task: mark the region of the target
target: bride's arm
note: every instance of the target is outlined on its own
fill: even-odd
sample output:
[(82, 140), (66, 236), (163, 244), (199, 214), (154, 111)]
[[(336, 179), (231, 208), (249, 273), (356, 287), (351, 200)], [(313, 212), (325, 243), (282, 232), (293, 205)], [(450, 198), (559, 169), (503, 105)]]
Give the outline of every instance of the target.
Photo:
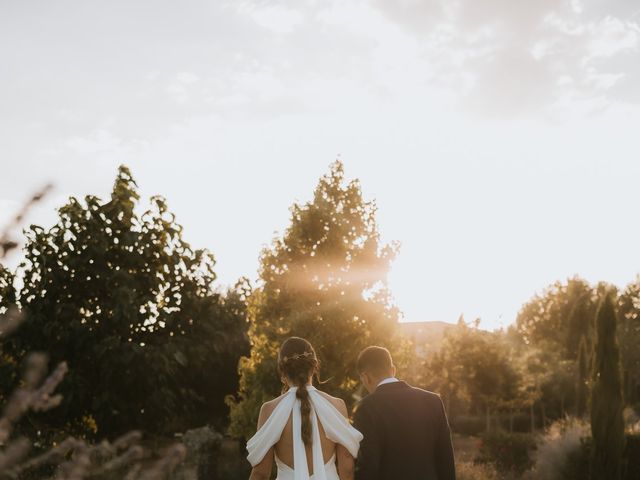
[(346, 448), (338, 444), (336, 447), (336, 457), (338, 465), (338, 472), (340, 480), (354, 480), (354, 475), (355, 463), (354, 459), (351, 455)]
[[(271, 447), (261, 462), (253, 467), (250, 475), (249, 480), (269, 480), (271, 476), (274, 456), (274, 447)], [(260, 411), (257, 428), (260, 429), (269, 417), (273, 411), (273, 406), (267, 403), (263, 405)]]
[[(337, 444), (336, 447), (336, 457), (339, 476), (340, 480), (353, 480), (354, 478), (355, 460), (344, 446)], [(339, 398), (335, 405), (336, 407), (344, 417), (348, 419), (348, 413), (345, 402)]]

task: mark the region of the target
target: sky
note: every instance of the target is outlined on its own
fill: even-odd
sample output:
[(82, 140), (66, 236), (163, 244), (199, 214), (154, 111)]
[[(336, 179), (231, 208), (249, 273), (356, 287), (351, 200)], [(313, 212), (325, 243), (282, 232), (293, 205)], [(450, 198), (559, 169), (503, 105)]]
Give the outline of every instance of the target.
[(402, 245), (388, 281), (405, 321), (479, 319), (484, 328), (501, 328), (513, 322), (521, 305), (552, 282), (579, 274), (590, 281), (608, 281), (622, 287), (640, 272), (638, 197), (640, 181), (640, 4), (635, 0), (362, 0), (233, 0), (112, 0), (108, 2), (89, 0), (0, 0), (0, 226), (37, 187), (52, 181), (56, 189), (28, 218), (47, 227), (55, 221), (55, 210), (70, 196), (93, 194), (107, 198), (119, 164), (130, 166), (144, 196), (163, 194), (193, 246), (214, 252), (221, 286), (244, 276), (255, 279), (260, 249), (288, 225), (290, 204), (310, 200), (315, 184), (336, 157), (344, 161), (347, 177), (360, 179), (366, 199), (376, 199), (382, 240)]

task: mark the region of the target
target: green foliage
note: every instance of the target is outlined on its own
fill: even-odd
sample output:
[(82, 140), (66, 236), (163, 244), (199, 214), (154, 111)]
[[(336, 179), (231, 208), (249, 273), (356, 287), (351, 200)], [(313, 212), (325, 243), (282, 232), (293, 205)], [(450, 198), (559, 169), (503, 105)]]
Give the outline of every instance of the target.
[(567, 457), (566, 462), (559, 473), (559, 480), (582, 480), (590, 478), (589, 465), (589, 461), (592, 441), (590, 437), (582, 438), (578, 448), (570, 452)]
[[(5, 343), (5, 335), (0, 335), (0, 402), (2, 405), (6, 401), (8, 393), (19, 377), (17, 373), (17, 359), (7, 351)], [(16, 295), (14, 284), (15, 278), (11, 271), (0, 264), (0, 319), (7, 312), (9, 308), (15, 307)]]
[(594, 359), (593, 382), (591, 401), (591, 421), (593, 444), (591, 475), (595, 479), (605, 478), (615, 480), (621, 478), (623, 453), (625, 446), (622, 390), (619, 353), (616, 337), (617, 318), (612, 294), (607, 294), (599, 305), (596, 317), (596, 338)]
[(534, 479), (555, 480), (585, 479), (589, 478), (589, 467), (588, 456), (584, 455), (586, 445), (590, 442), (589, 433), (589, 425), (581, 419), (567, 417), (552, 424), (538, 440), (536, 450), (533, 456), (533, 467), (528, 478)]
[[(593, 444), (593, 440), (589, 435), (578, 438), (578, 442), (572, 439), (572, 448), (568, 449), (564, 446), (555, 444), (551, 446), (556, 453), (559, 449), (564, 457), (562, 462), (557, 464), (553, 470), (546, 470), (534, 469), (532, 479), (544, 478), (550, 480), (582, 480), (590, 478), (597, 479), (604, 478), (608, 479), (612, 477), (601, 477), (590, 475), (589, 467), (592, 454), (594, 448)], [(626, 445), (621, 463), (622, 467), (621, 479), (625, 480), (637, 480), (640, 476), (640, 436), (629, 434), (626, 437)]]
[(640, 479), (640, 434), (630, 434), (626, 436), (625, 461), (626, 471), (624, 476), (625, 480)]
[(452, 431), (461, 435), (472, 436), (476, 436), (484, 432), (486, 428), (486, 420), (484, 416), (472, 415), (450, 415), (449, 418)]
[(16, 298), (16, 294), (14, 284), (14, 276), (10, 270), (0, 264), (0, 315), (4, 314), (11, 305), (15, 304)]
[(182, 231), (161, 197), (152, 197), (149, 209), (140, 216), (136, 210), (139, 199), (136, 184), (127, 167), (120, 167), (109, 202), (87, 195), (84, 203), (72, 197), (59, 211), (59, 222), (49, 230), (34, 225), (27, 231), (26, 261), (21, 265), (24, 282), (17, 299), (26, 314), (25, 322), (9, 343), (12, 353), (20, 358), (31, 350), (48, 351), (53, 362), (68, 361), (70, 372), (60, 390), (65, 400), (53, 414), (37, 420), (52, 427), (87, 432), (86, 425), (95, 421), (99, 434), (110, 435), (136, 428), (151, 432), (170, 432), (206, 422), (214, 422), (224, 415), (223, 393), (234, 390), (236, 360), (247, 351), (246, 328), (243, 285), (225, 295), (214, 290), (214, 257), (205, 250), (194, 250), (182, 239)]
[(456, 480), (504, 480), (496, 470), (494, 466), (489, 464), (479, 464), (471, 462), (459, 461), (456, 464)]
[(577, 363), (578, 363), (576, 386), (576, 414), (578, 418), (583, 418), (587, 411), (588, 391), (587, 381), (589, 377), (588, 366), (588, 357), (586, 340), (583, 336), (580, 343), (579, 352)]
[(518, 399), (520, 377), (510, 356), (510, 352), (501, 332), (487, 332), (468, 325), (461, 319), (455, 329), (447, 332), (441, 348), (428, 359), (425, 368), (425, 384), (430, 388), (442, 394), (447, 404), (451, 398), (460, 407), (467, 406), (476, 411), (479, 406), (488, 416), (493, 409), (508, 408)]
[(531, 467), (532, 463), (530, 457), (530, 453), (535, 447), (535, 442), (534, 438), (531, 434), (515, 433), (508, 433), (498, 431), (483, 434), (476, 461), (480, 463), (493, 464), (502, 474), (511, 473), (519, 476), (525, 471)]
[(585, 281), (576, 277), (569, 280), (565, 283), (557, 282), (545, 290), (541, 295), (537, 295), (524, 305), (519, 313), (516, 321), (517, 329), (528, 344), (533, 344), (548, 350), (555, 350), (559, 352), (562, 359), (574, 361), (578, 355), (579, 343), (581, 338), (591, 339), (592, 333), (592, 323), (600, 295), (601, 286), (593, 288)]
[(620, 348), (621, 360), (623, 371), (625, 397), (628, 403), (633, 404), (640, 404), (640, 348), (637, 347), (640, 345), (640, 276), (636, 281), (631, 283), (627, 287), (619, 297), (618, 302), (619, 319), (618, 340)]
[(240, 362), (240, 389), (237, 399), (228, 399), (231, 406), (231, 434), (248, 437), (253, 433), (261, 403), (280, 394), (281, 386), (276, 370), (276, 354), (280, 343), (290, 335), (306, 337), (315, 347), (324, 370), (331, 376), (324, 389), (350, 403), (357, 386), (355, 362), (360, 349), (372, 344), (385, 345), (394, 350), (394, 335), (399, 312), (392, 303), (386, 287), (386, 275), (397, 251), (394, 245), (381, 246), (375, 218), (376, 206), (363, 200), (359, 183), (345, 181), (342, 163), (334, 162), (329, 173), (321, 178), (311, 201), (303, 205), (293, 204), (290, 224), (283, 236), (274, 240), (272, 246), (261, 253), (260, 288), (254, 293), (249, 310), (251, 322), (250, 335), (252, 345), (251, 356)]
[[(602, 282), (592, 286), (582, 279), (575, 277), (563, 283), (557, 282), (545, 290), (542, 294), (534, 296), (519, 312), (516, 323), (516, 331), (525, 345), (521, 350), (529, 365), (525, 365), (527, 389), (531, 396), (532, 424), (534, 423), (534, 404), (536, 404), (543, 421), (562, 418), (569, 412), (583, 415), (587, 408), (588, 388), (589, 382), (587, 372), (591, 370), (592, 352), (594, 339), (594, 319), (599, 302), (611, 288)], [(586, 351), (581, 353), (582, 347)]]

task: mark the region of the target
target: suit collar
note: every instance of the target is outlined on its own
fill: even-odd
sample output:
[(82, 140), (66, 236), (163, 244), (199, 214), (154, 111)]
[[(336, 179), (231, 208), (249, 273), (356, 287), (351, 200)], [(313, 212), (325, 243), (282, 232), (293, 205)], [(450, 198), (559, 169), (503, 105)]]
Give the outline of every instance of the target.
[(390, 391), (409, 387), (407, 383), (401, 380), (399, 380), (394, 382), (382, 384), (377, 386), (373, 393), (379, 392)]

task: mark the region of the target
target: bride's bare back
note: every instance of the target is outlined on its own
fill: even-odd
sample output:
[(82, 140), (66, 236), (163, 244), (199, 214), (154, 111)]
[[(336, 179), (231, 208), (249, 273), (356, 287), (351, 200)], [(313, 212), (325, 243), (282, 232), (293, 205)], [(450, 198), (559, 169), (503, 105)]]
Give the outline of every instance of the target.
[(279, 480), (292, 480), (296, 478), (307, 478), (307, 473), (324, 480), (353, 480), (354, 459), (357, 455), (362, 434), (350, 425), (347, 418), (347, 411), (344, 401), (317, 390), (312, 384), (313, 378), (318, 375), (319, 361), (311, 344), (305, 338), (291, 337), (284, 341), (278, 354), (278, 375), (289, 388), (287, 393), (263, 405), (260, 412), (256, 434), (247, 442), (248, 458), (252, 466), (250, 480), (268, 480), (275, 460), (277, 465)]
[[(338, 467), (338, 471), (341, 479), (351, 479), (353, 475), (354, 460), (346, 448), (328, 439), (322, 424), (318, 422), (322, 450), (324, 463), (328, 463), (335, 454)], [(294, 469), (293, 437), (292, 414), (286, 423), (279, 441), (275, 444), (274, 449), (275, 454), (281, 462)], [(285, 395), (283, 395), (275, 399), (264, 404), (260, 412), (260, 418), (258, 424), (258, 429), (265, 423), (278, 404), (282, 401)], [(317, 391), (326, 399), (346, 418), (348, 418), (348, 414), (345, 402), (341, 399), (332, 396), (324, 392)], [(309, 470), (309, 475), (313, 475), (313, 460), (312, 449), (310, 445), (305, 446), (307, 461), (307, 466)]]

